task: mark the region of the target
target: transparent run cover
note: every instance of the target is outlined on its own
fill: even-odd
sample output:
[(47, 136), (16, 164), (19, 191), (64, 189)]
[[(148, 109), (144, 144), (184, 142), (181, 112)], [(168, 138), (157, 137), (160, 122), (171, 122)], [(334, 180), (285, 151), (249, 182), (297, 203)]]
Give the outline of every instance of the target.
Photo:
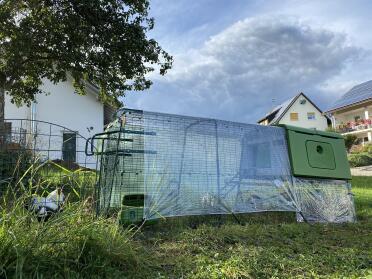
[(291, 211), (299, 213), (298, 221), (304, 220), (311, 222), (347, 222), (355, 220), (353, 200), (350, 190), (350, 185), (347, 181), (337, 180), (298, 178), (292, 176), (284, 128), (232, 122), (218, 120), (140, 111), (125, 109), (119, 113), (119, 119), (106, 129), (111, 133), (102, 145), (101, 172), (99, 182), (100, 206), (106, 210), (121, 207), (124, 196), (142, 194), (144, 198), (144, 219), (153, 219), (176, 216), (242, 213), (266, 211)]
[(290, 191), (291, 175), (285, 136), (285, 132), (282, 128), (243, 124), (217, 120), (149, 113), (144, 112), (144, 126), (152, 134), (144, 135), (144, 148), (150, 152), (145, 153), (144, 167), (145, 199), (145, 217), (149, 219), (173, 216), (209, 214), (222, 214), (252, 212), (273, 210), (278, 211), (296, 211)]
[(296, 193), (296, 202), (302, 214), (303, 215), (297, 214), (297, 220), (301, 222), (305, 220), (309, 222), (338, 223), (351, 222), (355, 221), (354, 199), (351, 190), (351, 186), (349, 182), (340, 180), (294, 178), (294, 183), (293, 188)]

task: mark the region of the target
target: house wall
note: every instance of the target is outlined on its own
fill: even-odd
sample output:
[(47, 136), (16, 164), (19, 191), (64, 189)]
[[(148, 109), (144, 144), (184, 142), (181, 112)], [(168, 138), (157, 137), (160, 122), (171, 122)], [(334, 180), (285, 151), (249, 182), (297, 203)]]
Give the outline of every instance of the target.
[[(62, 82), (54, 85), (51, 81), (45, 81), (42, 89), (46, 92), (50, 92), (50, 95), (41, 94), (37, 96), (37, 103), (35, 106), (35, 119), (55, 123), (61, 125), (78, 132), (84, 137), (88, 137), (95, 133), (103, 132), (103, 104), (99, 102), (95, 93), (88, 89), (87, 94), (83, 96), (76, 94), (71, 81)], [(94, 127), (90, 133), (87, 128)]]
[(364, 106), (360, 107), (360, 105), (356, 105), (342, 110), (343, 111), (338, 111), (332, 114), (333, 120), (333, 127), (338, 130), (345, 134), (353, 134), (359, 139), (362, 144), (372, 142), (372, 124), (368, 124), (362, 125), (355, 124), (356, 117), (359, 117), (361, 120), (372, 119), (372, 102), (367, 102)]
[(335, 121), (335, 125), (337, 126), (341, 124), (345, 124), (349, 122), (355, 122), (355, 117), (359, 116), (361, 120), (362, 119), (367, 119), (367, 113), (369, 119), (372, 118), (372, 106), (370, 105), (369, 105), (364, 108), (360, 108), (356, 109), (351, 108), (342, 112), (333, 114)]
[(21, 118), (24, 119), (29, 119), (31, 116), (30, 111), (31, 113), (31, 108), (26, 106), (23, 106), (19, 108), (14, 104), (11, 103), (11, 99), (9, 95), (6, 94), (5, 97), (5, 102), (4, 115), (6, 119), (17, 119)]
[[(32, 119), (44, 121), (63, 126), (78, 133), (82, 136), (86, 138), (103, 131), (103, 104), (98, 101), (96, 93), (87, 87), (87, 94), (83, 96), (75, 93), (71, 80), (54, 84), (46, 79), (41, 89), (49, 94), (40, 94), (36, 96), (36, 102), (30, 107), (23, 106), (19, 108), (10, 103), (10, 97), (6, 95), (5, 112), (5, 119), (18, 118)], [(41, 150), (62, 150), (62, 134), (67, 131), (61, 127), (55, 126), (51, 127), (49, 124), (40, 124), (35, 127), (28, 127), (29, 130), (37, 131), (39, 140), (38, 145)], [(85, 146), (85, 139), (78, 137), (77, 144), (77, 155), (76, 162), (81, 163), (87, 161), (83, 151)], [(49, 152), (47, 155), (53, 159), (61, 159), (61, 152)], [(46, 156), (46, 151), (41, 152)], [(46, 136), (52, 133), (52, 137)], [(13, 127), (18, 124), (14, 123)]]
[[(280, 124), (284, 124), (296, 126), (311, 129), (322, 130), (326, 130), (328, 126), (327, 122), (327, 118), (312, 105), (307, 99), (305, 104), (300, 103), (301, 100), (306, 99), (301, 95), (293, 104), (285, 114), (279, 122)], [(315, 112), (315, 120), (309, 120), (307, 116), (307, 112)], [(290, 113), (295, 113), (296, 111), (298, 114), (298, 120), (296, 121), (290, 119)]]

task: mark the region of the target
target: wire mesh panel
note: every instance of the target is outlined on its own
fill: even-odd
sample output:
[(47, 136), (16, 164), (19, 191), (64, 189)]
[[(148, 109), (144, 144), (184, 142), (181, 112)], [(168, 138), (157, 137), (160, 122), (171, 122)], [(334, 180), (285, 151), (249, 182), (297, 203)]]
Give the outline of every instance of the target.
[(155, 134), (150, 136), (144, 135), (145, 149), (157, 152), (145, 154), (144, 177), (145, 187), (145, 217), (149, 219), (173, 216), (208, 214), (219, 214), (253, 212), (270, 210), (285, 211), (296, 211), (290, 193), (291, 175), (284, 130), (282, 128), (236, 123), (224, 121), (144, 112), (144, 126), (146, 130), (150, 130)]
[[(176, 216), (214, 214), (228, 214), (267, 211), (290, 211), (299, 212), (301, 218), (323, 222), (338, 222), (351, 221), (355, 219), (353, 203), (350, 193), (350, 186), (347, 181), (304, 178), (297, 178), (292, 175), (288, 154), (285, 128), (232, 122), (126, 109), (122, 109), (118, 114), (118, 119), (109, 125), (106, 132), (97, 136), (99, 140), (100, 168), (98, 188), (99, 211), (108, 213), (112, 209), (121, 209), (132, 198), (136, 199), (142, 194), (143, 219), (153, 219)], [(333, 210), (325, 210), (331, 201)]]
[(85, 150), (86, 138), (83, 137), (76, 131), (71, 130), (65, 127), (48, 122), (24, 119), (6, 119), (4, 127), (0, 132), (0, 194), (9, 189), (16, 190), (22, 186), (29, 185), (31, 192), (48, 190), (57, 187), (64, 188), (65, 192), (74, 192), (76, 196), (80, 195), (82, 190), (87, 192), (92, 191), (96, 177), (96, 158), (85, 156)]
[(144, 179), (143, 175), (144, 157), (144, 139), (143, 137), (144, 131), (142, 114), (137, 114), (133, 112), (127, 119), (123, 118), (119, 118), (108, 126), (105, 132), (93, 138), (94, 144), (98, 149), (98, 154), (101, 154), (100, 159), (100, 164), (98, 186), (98, 191), (97, 195), (98, 199), (97, 207), (99, 212), (109, 212), (111, 208), (120, 208), (124, 197), (129, 195), (144, 194)]

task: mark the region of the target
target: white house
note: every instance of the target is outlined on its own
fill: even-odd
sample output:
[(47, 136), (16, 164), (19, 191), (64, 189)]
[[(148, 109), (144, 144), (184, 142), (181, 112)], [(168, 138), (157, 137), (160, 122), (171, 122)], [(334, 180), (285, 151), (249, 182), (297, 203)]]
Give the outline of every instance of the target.
[(271, 125), (284, 124), (306, 128), (311, 129), (322, 130), (326, 130), (328, 126), (328, 119), (318, 107), (303, 93), (300, 93), (276, 107), (268, 113), (261, 119), (257, 123), (264, 125)]
[(348, 91), (329, 108), (328, 107), (327, 113), (331, 116), (333, 128), (344, 135), (355, 135), (362, 144), (372, 142), (372, 80), (371, 80), (355, 86)]
[(49, 94), (38, 94), (35, 101), (30, 107), (24, 106), (18, 107), (10, 102), (11, 98), (7, 94), (5, 97), (5, 118), (13, 133), (13, 137), (22, 133), (37, 139), (34, 144), (43, 156), (52, 159), (58, 159), (75, 162), (81, 164), (85, 164), (87, 159), (84, 154), (85, 140), (95, 134), (103, 131), (104, 125), (111, 121), (110, 117), (114, 110), (113, 108), (103, 104), (98, 99), (99, 89), (92, 84), (87, 84), (86, 89), (86, 95), (80, 95), (76, 93), (72, 83), (72, 79), (68, 77), (67, 81), (55, 84), (46, 79), (41, 89)]

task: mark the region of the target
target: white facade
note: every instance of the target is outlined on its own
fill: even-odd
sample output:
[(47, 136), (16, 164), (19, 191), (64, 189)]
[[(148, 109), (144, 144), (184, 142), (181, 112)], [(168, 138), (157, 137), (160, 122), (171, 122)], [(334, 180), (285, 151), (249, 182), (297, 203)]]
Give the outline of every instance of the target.
[[(44, 84), (41, 89), (50, 95), (40, 94), (36, 96), (36, 102), (29, 107), (26, 106), (18, 107), (10, 102), (10, 97), (6, 94), (5, 105), (5, 119), (22, 118), (45, 121), (64, 126), (79, 133), (83, 136), (89, 137), (91, 133), (103, 132), (103, 104), (98, 99), (98, 93), (87, 87), (87, 94), (83, 96), (75, 93), (72, 83), (68, 81), (55, 84), (47, 80)], [(94, 127), (90, 133), (87, 128)]]
[(359, 142), (363, 144), (372, 142), (372, 101), (367, 101), (362, 104), (349, 105), (348, 107), (333, 111), (331, 114), (332, 116), (332, 125), (334, 129), (340, 132), (344, 135), (355, 135), (359, 140)]
[(288, 100), (276, 107), (263, 118), (257, 122), (262, 125), (274, 125), (283, 124), (295, 126), (304, 128), (325, 131), (328, 127), (328, 119), (318, 107), (308, 98), (303, 93), (299, 93), (299, 94)]
[[(5, 95), (5, 119), (24, 119), (44, 121), (63, 126), (71, 130), (70, 131), (57, 126), (52, 126), (48, 124), (40, 123), (33, 127), (27, 127), (23, 126), (22, 129), (26, 129), (28, 134), (32, 133), (37, 134), (40, 141), (38, 146), (44, 155), (53, 159), (60, 159), (63, 141), (63, 133), (73, 132), (77, 132), (76, 147), (76, 157), (75, 161), (79, 163), (86, 160), (84, 153), (85, 140), (78, 135), (86, 138), (90, 137), (96, 133), (102, 132), (104, 128), (104, 106), (98, 99), (98, 89), (90, 85), (86, 87), (86, 95), (80, 95), (76, 93), (71, 80), (54, 84), (50, 81), (46, 80), (41, 89), (49, 95), (41, 94), (36, 95), (36, 102), (29, 107), (26, 106), (18, 107), (10, 102), (10, 96)], [(19, 121), (11, 121), (13, 127), (19, 129)], [(45, 150), (60, 150), (53, 155), (53, 151), (47, 154)], [(30, 123), (34, 123), (25, 121), (22, 123)]]
[(332, 105), (327, 112), (331, 119), (333, 128), (344, 135), (354, 135), (358, 138), (358, 142), (363, 144), (372, 142), (372, 80), (370, 80), (354, 86)]
[[(284, 124), (301, 127), (303, 128), (314, 129), (323, 131), (327, 129), (328, 125), (327, 123), (327, 119), (312, 103), (303, 96), (299, 96), (289, 108), (282, 117), (279, 121), (279, 124)], [(291, 119), (291, 113), (298, 113), (298, 120)], [(314, 112), (314, 118), (309, 118), (309, 113), (310, 115)], [(306, 102), (302, 101), (305, 100)]]

